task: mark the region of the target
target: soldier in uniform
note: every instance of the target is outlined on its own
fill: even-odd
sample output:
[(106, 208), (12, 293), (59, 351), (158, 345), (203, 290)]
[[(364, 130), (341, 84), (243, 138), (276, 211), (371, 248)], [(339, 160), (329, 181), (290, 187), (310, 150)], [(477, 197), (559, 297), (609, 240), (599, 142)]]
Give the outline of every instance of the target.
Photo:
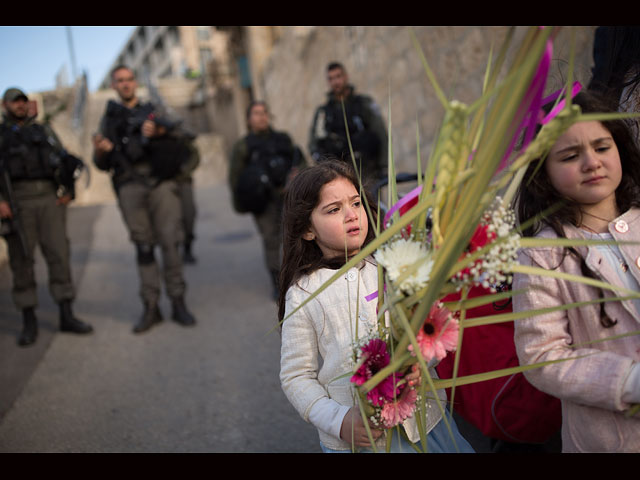
[(316, 109), (313, 119), (310, 132), (309, 150), (313, 160), (319, 162), (326, 157), (334, 157), (352, 162), (344, 120), (346, 115), (349, 136), (358, 168), (362, 170), (362, 176), (375, 181), (383, 178), (386, 174), (387, 135), (386, 128), (378, 107), (370, 96), (355, 93), (355, 87), (350, 84), (347, 72), (343, 65), (334, 61), (327, 66), (327, 78), (330, 89), (327, 95), (327, 102)]
[(17, 342), (20, 346), (32, 345), (37, 340), (38, 324), (34, 309), (37, 305), (36, 283), (34, 272), (34, 248), (39, 245), (48, 267), (50, 293), (60, 308), (60, 331), (82, 334), (90, 333), (94, 330), (90, 325), (74, 317), (71, 306), (75, 296), (70, 263), (70, 249), (66, 229), (66, 211), (68, 203), (75, 197), (73, 181), (68, 182), (67, 159), (70, 158), (56, 135), (49, 125), (37, 122), (34, 116), (29, 114), (28, 97), (19, 88), (9, 88), (3, 95), (4, 118), (0, 128), (0, 173), (2, 177), (0, 192), (0, 216), (3, 222), (13, 280), (12, 294), (15, 305), (23, 312), (23, 328)]
[(185, 164), (176, 178), (182, 208), (183, 224), (185, 236), (183, 247), (183, 262), (192, 264), (196, 262), (192, 249), (195, 238), (195, 223), (197, 211), (193, 186), (193, 174), (200, 161), (199, 151), (193, 142), (196, 136), (189, 134), (186, 139), (190, 154), (189, 159)]
[(274, 298), (277, 298), (277, 288), (280, 269), (282, 237), (281, 224), (284, 190), (288, 182), (299, 169), (307, 165), (301, 151), (292, 141), (287, 133), (271, 128), (268, 107), (264, 101), (252, 101), (249, 106), (246, 114), (248, 134), (236, 142), (231, 153), (229, 172), (229, 181), (234, 209), (239, 213), (251, 213), (262, 237), (266, 267), (270, 274), (274, 291)]
[(119, 96), (120, 102), (109, 101), (98, 132), (94, 137), (94, 162), (97, 167), (112, 174), (112, 181), (122, 215), (137, 253), (137, 265), (141, 284), (140, 293), (145, 311), (140, 320), (134, 327), (134, 333), (145, 332), (163, 319), (158, 303), (161, 290), (160, 270), (154, 251), (158, 245), (162, 255), (162, 273), (166, 291), (172, 302), (172, 319), (184, 326), (194, 325), (196, 320), (186, 307), (184, 297), (186, 286), (179, 246), (184, 240), (180, 199), (176, 179), (189, 155), (177, 122), (169, 120), (165, 114), (151, 104), (140, 101), (136, 94), (137, 82), (133, 71), (125, 66), (117, 66), (111, 71), (112, 86)]

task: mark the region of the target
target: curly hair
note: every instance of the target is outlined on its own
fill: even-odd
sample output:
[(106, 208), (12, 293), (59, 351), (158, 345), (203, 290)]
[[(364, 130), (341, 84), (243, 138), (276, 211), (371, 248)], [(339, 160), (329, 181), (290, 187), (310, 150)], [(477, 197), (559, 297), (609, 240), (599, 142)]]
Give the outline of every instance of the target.
[[(358, 177), (353, 168), (346, 162), (331, 157), (314, 166), (301, 170), (293, 179), (285, 193), (282, 218), (283, 240), (283, 258), (279, 281), (279, 309), (278, 316), (281, 321), (284, 317), (286, 291), (301, 277), (323, 267), (338, 268), (345, 263), (344, 257), (331, 259), (325, 258), (315, 241), (304, 240), (303, 236), (308, 230), (311, 225), (311, 214), (320, 201), (320, 193), (323, 186), (337, 178), (345, 178), (351, 182), (358, 191), (360, 183)], [(377, 222), (377, 216), (372, 195), (364, 184), (362, 195), (371, 207), (371, 219), (367, 214), (368, 228), (368, 233), (363, 246), (375, 239), (375, 226)]]

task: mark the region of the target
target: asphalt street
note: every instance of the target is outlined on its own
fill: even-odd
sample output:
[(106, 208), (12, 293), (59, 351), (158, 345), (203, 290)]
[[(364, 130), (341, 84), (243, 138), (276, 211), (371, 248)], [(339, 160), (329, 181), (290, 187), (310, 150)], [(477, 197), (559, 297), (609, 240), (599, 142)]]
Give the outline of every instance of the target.
[[(68, 227), (72, 251), (72, 268), (78, 295), (73, 307), (77, 316), (95, 326), (90, 337), (58, 332), (58, 309), (48, 293), (46, 265), (38, 250), (36, 254), (40, 330), (37, 344), (23, 349), (15, 344), (21, 328), (21, 316), (11, 301), (11, 274), (7, 263), (0, 268), (0, 453), (36, 452), (135, 453), (320, 453), (316, 428), (304, 422), (283, 395), (278, 379), (280, 342), (276, 325), (277, 311), (263, 259), (261, 242), (251, 216), (233, 213), (226, 184), (195, 185), (198, 214), (195, 249), (196, 264), (183, 266), (188, 288), (186, 302), (198, 321), (194, 327), (183, 328), (170, 319), (170, 303), (164, 297), (161, 306), (165, 321), (144, 334), (134, 335), (131, 329), (141, 314), (134, 250), (114, 201), (92, 206), (74, 206), (69, 209)], [(478, 452), (489, 452), (488, 440), (458, 417), (459, 428)]]
[(94, 325), (95, 332), (88, 337), (57, 332), (58, 311), (48, 292), (46, 268), (42, 256), (37, 257), (40, 333), (37, 344), (24, 349), (15, 345), (22, 321), (11, 300), (11, 275), (7, 264), (0, 269), (0, 452), (216, 452), (303, 453), (320, 451), (316, 429), (303, 421), (284, 397), (278, 380), (280, 340), (276, 325), (276, 304), (271, 298), (270, 280), (263, 265), (261, 242), (251, 218), (233, 213), (225, 185), (209, 185), (196, 189), (198, 219), (195, 248), (197, 263), (183, 267), (188, 286), (187, 303), (199, 322), (193, 327), (183, 328), (170, 319), (170, 304), (165, 298), (161, 306), (165, 321), (144, 334), (136, 335), (130, 331), (143, 310), (139, 298), (134, 252), (115, 204), (69, 208), (68, 226), (72, 246), (74, 279), (78, 288), (74, 309), (78, 317)]

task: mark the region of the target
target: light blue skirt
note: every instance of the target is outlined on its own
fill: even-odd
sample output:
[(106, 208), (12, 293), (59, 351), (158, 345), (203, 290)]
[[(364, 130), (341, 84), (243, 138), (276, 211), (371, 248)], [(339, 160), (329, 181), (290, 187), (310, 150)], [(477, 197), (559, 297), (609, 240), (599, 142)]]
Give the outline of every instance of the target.
[[(427, 435), (427, 453), (475, 453), (475, 451), (459, 431), (455, 422), (451, 416), (448, 416), (453, 438), (442, 419)], [(394, 430), (392, 434), (391, 448), (389, 453), (420, 453), (423, 449), (420, 441), (417, 445), (420, 451), (418, 452), (404, 437)], [(352, 453), (351, 450), (336, 450), (328, 448), (320, 442), (321, 449), (325, 453)], [(373, 453), (371, 447), (357, 449), (359, 450), (355, 453)], [(377, 449), (378, 453), (386, 453), (386, 449)]]

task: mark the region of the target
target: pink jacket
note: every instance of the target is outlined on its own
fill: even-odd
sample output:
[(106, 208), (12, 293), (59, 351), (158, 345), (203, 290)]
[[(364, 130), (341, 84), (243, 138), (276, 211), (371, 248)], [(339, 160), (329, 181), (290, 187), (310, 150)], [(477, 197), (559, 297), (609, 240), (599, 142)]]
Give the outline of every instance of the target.
[[(568, 358), (573, 359), (525, 372), (527, 379), (539, 389), (561, 399), (563, 416), (562, 439), (564, 452), (640, 452), (640, 417), (627, 418), (624, 411), (630, 407), (622, 401), (622, 388), (633, 364), (640, 361), (640, 334), (593, 344), (589, 342), (640, 330), (640, 322), (630, 301), (605, 303), (605, 311), (611, 320), (618, 321), (614, 327), (606, 328), (601, 325), (599, 304), (550, 313), (515, 321), (515, 342), (521, 365)], [(572, 303), (598, 298), (598, 289), (586, 285), (543, 276), (514, 275), (513, 290), (527, 289), (525, 293), (514, 296), (514, 311), (523, 311)], [(520, 254), (519, 263), (581, 275), (580, 265), (573, 255), (564, 256), (562, 247), (529, 248)], [(640, 209), (631, 209), (609, 224), (609, 231), (617, 241), (640, 241)], [(621, 285), (613, 266), (609, 265), (595, 247), (580, 246), (576, 248), (597, 277), (610, 284)], [(633, 276), (640, 282), (640, 245), (621, 245), (620, 248)], [(566, 225), (565, 230), (567, 238), (583, 238), (579, 229)], [(537, 236), (548, 238), (557, 237), (551, 229), (545, 229)], [(604, 296), (624, 296), (624, 293), (605, 290)]]

